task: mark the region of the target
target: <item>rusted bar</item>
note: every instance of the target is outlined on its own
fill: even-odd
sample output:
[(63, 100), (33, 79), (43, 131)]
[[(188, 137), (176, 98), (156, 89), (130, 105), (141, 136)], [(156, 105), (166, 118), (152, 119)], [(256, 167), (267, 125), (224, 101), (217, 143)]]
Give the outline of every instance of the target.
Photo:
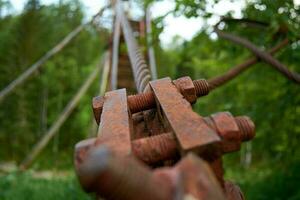
[[(195, 103), (197, 97), (206, 96), (209, 92), (209, 86), (206, 80), (202, 79), (192, 81), (189, 77), (183, 77), (181, 78), (173, 81), (173, 82), (177, 88), (187, 100), (191, 103)], [(128, 105), (131, 112), (131, 113), (135, 113), (139, 112), (153, 108), (155, 108), (156, 104), (155, 99), (153, 92), (147, 92), (142, 94), (132, 95), (128, 96), (127, 101), (128, 99)], [(95, 119), (98, 124), (100, 123), (100, 115), (101, 117), (103, 102), (104, 104), (103, 98), (99, 97), (95, 97), (92, 102)]]
[(96, 145), (105, 143), (105, 145), (112, 148), (116, 152), (123, 155), (129, 155), (131, 150), (130, 137), (130, 120), (128, 110), (126, 90), (124, 89), (118, 89), (120, 90), (111, 91), (106, 93), (104, 98), (105, 98), (103, 109), (102, 119), (99, 128), (98, 133), (98, 137), (96, 143)]
[(191, 150), (196, 150), (203, 153), (208, 150), (214, 145), (218, 144), (220, 141), (220, 137), (216, 134), (214, 130), (210, 128), (200, 116), (192, 110), (191, 106), (183, 97), (177, 90), (177, 88), (172, 84), (171, 79), (167, 78), (156, 81), (151, 81), (150, 85), (161, 108), (180, 145), (181, 150), (184, 152)]

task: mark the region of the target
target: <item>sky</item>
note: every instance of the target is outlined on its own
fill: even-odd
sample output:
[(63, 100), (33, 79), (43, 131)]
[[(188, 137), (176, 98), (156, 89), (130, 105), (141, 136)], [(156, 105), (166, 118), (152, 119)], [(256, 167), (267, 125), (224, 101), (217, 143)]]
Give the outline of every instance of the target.
[[(163, 33), (159, 36), (164, 46), (171, 43), (174, 36), (179, 36), (185, 40), (189, 40), (200, 30), (203, 25), (201, 18), (196, 18), (188, 19), (182, 16), (178, 17), (174, 17), (173, 15), (168, 15), (165, 19), (164, 23), (165, 25)], [(213, 12), (219, 15), (222, 15), (229, 11), (234, 11), (234, 17), (238, 18), (241, 17), (241, 11), (245, 4), (246, 0), (235, 0), (233, 3), (229, 0), (221, 0), (214, 8), (210, 8), (214, 11)], [(175, 6), (174, 1), (170, 0), (165, 0), (154, 3), (151, 8), (152, 16), (157, 17), (165, 14)], [(93, 15), (105, 4), (106, 0), (80, 0), (84, 5), (88, 18)], [(10, 0), (16, 12), (20, 12), (23, 8), (24, 4), (27, 0)], [(54, 3), (59, 1), (57, 0), (41, 0), (41, 3), (45, 4), (49, 4)], [(218, 21), (217, 17), (211, 19), (208, 23), (214, 24)], [(298, 5), (300, 4), (300, 0), (294, 0), (294, 3)]]
[[(186, 40), (190, 40), (201, 28), (203, 25), (203, 21), (199, 18), (188, 19), (184, 17), (175, 17), (172, 15), (168, 15), (164, 20), (165, 25), (164, 32), (160, 36), (161, 41), (166, 45), (172, 42), (172, 38), (177, 35), (181, 37)], [(241, 9), (244, 5), (243, 0), (238, 0), (234, 3), (232, 3), (228, 0), (222, 0), (216, 7), (213, 11), (221, 15), (222, 14), (229, 10), (233, 10), (236, 11), (238, 17)], [(157, 17), (163, 15), (169, 11), (175, 6), (174, 1), (169, 0), (165, 0), (153, 4), (151, 8), (151, 12), (153, 17)], [(81, 0), (85, 7), (85, 12), (87, 13), (88, 17), (93, 15), (105, 4), (106, 0)], [(20, 12), (24, 5), (27, 0), (10, 0), (13, 6), (15, 11)], [(41, 0), (41, 4), (49, 4), (54, 3), (59, 1), (57, 0)]]

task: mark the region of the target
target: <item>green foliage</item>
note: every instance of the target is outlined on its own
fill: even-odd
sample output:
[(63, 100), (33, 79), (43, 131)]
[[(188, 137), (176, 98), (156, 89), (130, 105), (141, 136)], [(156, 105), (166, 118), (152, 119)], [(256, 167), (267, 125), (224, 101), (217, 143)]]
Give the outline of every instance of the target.
[[(75, 94), (84, 81), (94, 68), (100, 57), (107, 40), (106, 38), (107, 32), (101, 33), (103, 37), (99, 37), (99, 33), (89, 25), (88, 27), (77, 36), (58, 54), (45, 63), (40, 70), (36, 72), (34, 76), (28, 80), (6, 99), (1, 103), (0, 116), (0, 157), (4, 160), (16, 160), (20, 162), (38, 140), (55, 121), (63, 109)], [(82, 4), (78, 1), (60, 1), (60, 3), (46, 6), (39, 3), (39, 1), (28, 1), (23, 12), (18, 15), (8, 15), (0, 18), (0, 81), (0, 88), (2, 89), (35, 62), (57, 43), (76, 27), (83, 22), (84, 15), (82, 9)], [(71, 120), (67, 120), (59, 132), (61, 132), (48, 147), (46, 150), (57, 156), (58, 151), (68, 151), (68, 155), (72, 155), (73, 148), (76, 142), (86, 137), (92, 126), (92, 111), (90, 107), (90, 97), (96, 95), (98, 90), (99, 85), (95, 83), (72, 114)]]
[[(194, 107), (197, 112), (204, 116), (220, 111), (229, 111), (235, 115), (248, 115), (255, 121), (257, 136), (246, 148), (244, 144), (240, 152), (225, 156), (226, 177), (240, 184), (248, 199), (300, 199), (299, 186), (299, 163), (300, 152), (299, 148), (300, 128), (300, 89), (298, 85), (288, 80), (267, 64), (260, 62), (224, 86), (213, 91), (209, 95), (198, 100)], [(108, 40), (106, 31), (100, 35), (91, 26), (81, 33), (61, 52), (49, 60), (36, 75), (21, 86), (0, 105), (0, 160), (15, 160), (20, 161), (57, 118), (59, 114), (78, 89), (93, 68)], [(46, 6), (35, 0), (30, 0), (22, 13), (17, 15), (0, 15), (0, 88), (3, 88), (32, 64), (79, 24), (83, 22), (84, 16), (81, 3), (77, 1), (61, 1), (57, 4)], [(202, 78), (211, 78), (224, 73), (253, 55), (248, 50), (212, 35), (213, 27), (207, 23), (191, 41), (183, 41), (179, 38), (174, 38), (172, 46), (167, 49), (163, 49), (158, 38), (164, 27), (164, 16), (153, 20), (153, 34), (159, 77), (169, 76), (175, 78), (188, 75), (195, 79)], [(242, 18), (257, 21), (253, 24), (237, 20), (225, 20), (232, 17), (232, 11), (225, 14), (224, 22), (219, 25), (220, 29), (246, 38), (262, 49), (269, 49), (288, 37), (292, 43), (277, 53), (275, 57), (287, 66), (291, 71), (300, 72), (300, 44), (299, 40), (300, 30), (300, 6), (295, 6), (292, 0), (256, 0), (247, 2), (242, 12)], [(74, 144), (88, 135), (93, 129), (90, 101), (91, 97), (97, 94), (99, 84), (95, 84), (81, 101), (79, 105), (49, 145), (34, 167), (38, 169), (43, 168), (70, 169), (73, 161), (72, 157)], [(67, 197), (82, 199), (89, 198), (81, 193), (74, 178), (46, 180), (32, 178), (32, 174), (13, 173), (0, 178), (0, 199), (58, 199)], [(208, 21), (217, 15), (210, 10), (219, 0), (175, 0), (176, 5), (172, 13), (177, 16), (182, 15), (189, 17), (202, 17)], [(245, 154), (250, 154), (252, 158), (250, 165), (245, 162)], [(151, 0), (143, 1), (136, 0), (144, 5), (154, 2)], [(7, 2), (0, 1), (0, 12)], [(43, 191), (50, 195), (44, 198)], [(124, 45), (121, 50), (127, 50)]]
[[(250, 144), (251, 150), (245, 148), (244, 143), (240, 152), (224, 156), (226, 175), (228, 179), (232, 179), (239, 183), (249, 199), (300, 199), (300, 191), (297, 183), (299, 179), (299, 161), (300, 153), (299, 149), (300, 127), (300, 88), (298, 84), (293, 83), (267, 64), (260, 62), (244, 72), (238, 77), (227, 84), (211, 92), (208, 96), (200, 98), (194, 107), (201, 115), (206, 116), (219, 111), (229, 111), (234, 115), (248, 115), (253, 119), (256, 125), (256, 137)], [(300, 8), (295, 6), (292, 1), (275, 1), (262, 0), (248, 2), (242, 13), (245, 19), (256, 20), (258, 24), (248, 24), (241, 21), (225, 21), (220, 29), (246, 38), (262, 49), (269, 49), (287, 37), (292, 41), (289, 46), (276, 53), (275, 57), (292, 71), (300, 73), (299, 61), (300, 57), (299, 29), (300, 17)], [(188, 75), (195, 79), (202, 78), (210, 78), (220, 75), (249, 58), (251, 54), (247, 49), (220, 38), (214, 39), (211, 34), (212, 27), (206, 25), (192, 40), (181, 43), (174, 41), (172, 47), (165, 51), (158, 51), (158, 68), (161, 75), (176, 78), (184, 75)], [(209, 19), (212, 15), (206, 10), (211, 1), (188, 1), (176, 1), (177, 5), (174, 11), (177, 15), (184, 15), (188, 17), (203, 17)], [(250, 154), (252, 159), (250, 166), (244, 161), (246, 153)], [(163, 18), (159, 18), (158, 25), (163, 24)], [(232, 18), (229, 12), (225, 18)], [(160, 25), (157, 30), (162, 31)]]
[[(300, 192), (298, 184), (300, 177), (298, 172), (300, 165), (299, 159), (290, 163), (289, 167), (283, 168), (278, 166), (278, 162), (270, 163), (268, 165), (262, 166), (253, 166), (249, 169), (242, 169), (237, 167), (229, 168), (226, 172), (227, 178), (233, 181), (239, 185), (243, 191), (246, 196), (246, 199), (255, 199), (259, 200), (268, 199), (274, 199), (278, 200), (281, 199), (300, 200)], [(270, 167), (271, 164), (274, 167)]]
[(0, 176), (0, 199), (5, 200), (42, 200), (53, 200), (62, 199), (85, 200), (92, 199), (87, 194), (82, 191), (79, 184), (74, 176), (67, 175), (62, 178), (37, 178), (34, 173), (28, 172), (24, 173), (18, 172), (14, 172), (7, 175)]

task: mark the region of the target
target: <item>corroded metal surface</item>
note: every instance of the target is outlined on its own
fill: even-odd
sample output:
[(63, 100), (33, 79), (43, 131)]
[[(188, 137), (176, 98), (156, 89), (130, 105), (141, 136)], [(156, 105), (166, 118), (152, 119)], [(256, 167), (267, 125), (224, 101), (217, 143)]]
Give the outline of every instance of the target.
[(216, 134), (214, 130), (210, 128), (200, 116), (193, 111), (189, 102), (185, 100), (181, 94), (177, 90), (169, 78), (166, 78), (156, 81), (149, 82), (152, 88), (158, 102), (167, 120), (172, 128), (175, 135), (180, 145), (181, 149), (185, 152), (189, 150), (196, 150), (200, 152), (206, 151), (214, 145), (220, 142), (220, 137)]
[(142, 199), (149, 200), (174, 200), (187, 199), (214, 200), (224, 200), (225, 196), (218, 183), (208, 164), (195, 155), (190, 154), (184, 158), (173, 167), (166, 167), (153, 170), (139, 162), (132, 157), (119, 156), (115, 154), (106, 147), (94, 146), (88, 150), (82, 163), (76, 165), (77, 173), (84, 174), (80, 180), (82, 185), (87, 192), (94, 192), (100, 197), (107, 199), (111, 199), (138, 200)]
[[(174, 135), (172, 132), (168, 132), (153, 136), (136, 139), (131, 141), (132, 154), (136, 156), (140, 160), (147, 164), (152, 165), (162, 161), (176, 158), (179, 154), (179, 149), (178, 144)], [(205, 117), (205, 122), (212, 128), (216, 130), (218, 125), (222, 124), (226, 127), (227, 125), (232, 127), (231, 129), (229, 128), (217, 131), (217, 133), (222, 139), (220, 143), (221, 151), (223, 154), (232, 152), (240, 150), (241, 141), (245, 141), (244, 127), (248, 127), (248, 124), (252, 124), (252, 121), (248, 118), (244, 116), (232, 117), (230, 113), (226, 112), (224, 113), (218, 113), (214, 114), (209, 117)], [(236, 129), (237, 125), (237, 121), (241, 121), (247, 120), (247, 123), (241, 123), (237, 131)], [(254, 126), (247, 132), (254, 136)], [(88, 139), (88, 140), (81, 144), (91, 144), (92, 139)], [(227, 132), (235, 132), (236, 137), (233, 137)], [(208, 120), (215, 116), (215, 122), (213, 123)], [(229, 120), (222, 119), (224, 116), (229, 118)], [(205, 158), (209, 158), (208, 156)]]
[[(208, 117), (202, 117), (193, 111), (191, 105), (198, 96), (206, 93), (205, 81), (195, 83), (187, 76), (173, 81), (167, 78), (151, 82), (146, 93), (127, 97), (125, 89), (107, 92), (104, 97), (93, 98), (93, 105), (95, 118), (100, 124), (97, 138), (87, 139), (77, 144), (75, 148), (75, 169), (81, 185), (88, 192), (92, 192), (105, 199), (144, 199), (148, 200), (155, 199), (204, 199), (218, 199), (243, 200), (243, 194), (237, 186), (230, 182), (224, 180), (224, 173), (221, 155), (239, 150), (242, 143), (252, 139), (255, 135), (255, 127), (251, 119), (245, 116), (234, 117), (228, 112), (215, 113)], [(203, 85), (202, 91), (196, 88), (196, 84)]]
[(187, 198), (203, 200), (224, 200), (226, 199), (217, 181), (208, 164), (198, 157), (193, 154), (189, 154), (179, 162), (176, 166), (182, 173), (182, 180), (183, 178), (182, 184), (185, 194), (183, 199)]
[(226, 196), (228, 200), (244, 200), (245, 198), (240, 188), (235, 184), (229, 181), (225, 181), (225, 186)]
[(139, 159), (144, 162), (148, 164), (153, 164), (166, 160), (172, 159), (178, 155), (177, 147), (177, 143), (173, 134), (171, 133), (165, 133), (158, 135), (144, 138), (132, 141), (132, 150), (134, 155)]
[[(174, 83), (176, 87), (184, 97), (185, 99), (191, 103), (195, 103), (197, 99), (196, 91), (195, 86), (191, 78), (187, 76), (174, 80), (173, 83)], [(209, 93), (209, 90), (208, 91)]]
[[(186, 99), (188, 101), (191, 103), (195, 103), (197, 98), (203, 96), (207, 95), (209, 92), (209, 87), (207, 81), (203, 79), (193, 81), (188, 77), (183, 77), (178, 79), (173, 81), (173, 82), (177, 89)], [(153, 108), (155, 108), (156, 104), (155, 103), (155, 99), (154, 95), (152, 91), (147, 91), (147, 87), (145, 88), (146, 92), (141, 94), (133, 95), (128, 96), (128, 102), (131, 113), (135, 113), (147, 110)], [(103, 101), (101, 97), (97, 97), (93, 98), (93, 106), (94, 116), (98, 125), (100, 122), (100, 118), (102, 111)]]
[(92, 105), (95, 121), (96, 119), (97, 124), (100, 124), (100, 118), (101, 116), (104, 103), (104, 97), (98, 96), (96, 98), (95, 96), (92, 100)]
[(118, 153), (125, 155), (129, 155), (131, 151), (130, 134), (130, 119), (128, 111), (127, 98), (126, 91), (124, 88), (119, 90), (112, 91), (106, 93), (104, 99), (105, 97), (105, 102), (103, 108), (101, 119), (101, 121), (98, 132), (98, 137), (96, 143), (96, 145), (100, 144), (104, 144), (112, 149)]
[(221, 112), (213, 114), (209, 117), (204, 118), (207, 124), (212, 128), (217, 131), (220, 136), (222, 139), (221, 148), (222, 146), (222, 152), (224, 153), (228, 153), (232, 152), (237, 151), (239, 150), (241, 146), (241, 142), (247, 141), (251, 139), (255, 136), (255, 126), (251, 119), (250, 118), (246, 116), (242, 116), (234, 117), (228, 112)]
[(172, 193), (171, 188), (164, 179), (158, 178), (152, 175), (150, 168), (135, 160), (134, 158), (130, 157), (119, 156), (115, 154), (108, 148), (104, 146), (95, 146), (89, 150), (81, 163), (76, 165), (77, 174), (82, 175), (79, 180), (84, 189), (88, 192), (94, 192), (100, 197), (107, 199), (116, 200), (122, 199), (127, 200), (137, 200), (141, 199), (150, 200), (154, 199), (161, 200), (171, 199)]
[[(143, 161), (149, 164), (152, 164), (163, 160), (170, 159), (174, 158), (178, 153), (179, 149), (175, 136), (171, 133), (164, 133), (157, 136), (148, 137), (132, 141), (133, 153), (139, 158)], [(238, 151), (240, 148), (241, 141), (244, 141), (243, 127), (245, 127), (252, 123), (252, 121), (248, 119), (247, 123), (240, 124), (241, 128), (240, 127), (237, 132), (234, 125), (232, 130), (228, 129), (225, 131), (236, 131), (237, 136), (232, 139), (227, 135), (220, 131), (217, 131), (217, 133), (222, 139), (220, 143), (221, 151), (223, 154)], [(247, 117), (241, 116), (235, 118), (231, 118), (232, 121), (226, 122), (230, 125), (233, 125), (230, 123), (236, 123), (236, 120), (247, 119)], [(255, 130), (253, 126), (249, 131), (253, 136)], [(209, 124), (213, 129), (217, 129), (215, 124)], [(218, 113), (213, 115), (214, 116), (219, 115), (223, 115), (223, 113)], [(209, 117), (205, 117), (206, 124)], [(218, 120), (216, 120), (216, 124), (220, 124)]]

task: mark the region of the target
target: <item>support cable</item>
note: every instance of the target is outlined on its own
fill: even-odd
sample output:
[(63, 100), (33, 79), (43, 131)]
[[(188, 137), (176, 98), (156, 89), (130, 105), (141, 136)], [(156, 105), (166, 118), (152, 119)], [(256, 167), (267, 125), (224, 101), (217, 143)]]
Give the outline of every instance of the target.
[(155, 56), (153, 45), (152, 29), (151, 20), (151, 13), (149, 5), (146, 9), (146, 27), (147, 37), (148, 52), (149, 64), (151, 72), (152, 80), (156, 80), (157, 78), (157, 69), (156, 65)]
[(240, 45), (248, 49), (260, 59), (272, 66), (274, 68), (289, 79), (299, 84), (300, 82), (300, 74), (293, 72), (290, 71), (286, 66), (276, 59), (269, 53), (261, 50), (252, 43), (246, 39), (243, 38), (232, 34), (221, 31), (215, 28), (215, 31), (218, 35), (220, 37)]
[(120, 0), (116, 0), (115, 7), (116, 13), (118, 18), (120, 19), (121, 25), (125, 39), (125, 41), (127, 45), (129, 57), (133, 71), (136, 86), (139, 93), (141, 93), (145, 91), (147, 85), (151, 79), (151, 77), (150, 72), (142, 53), (139, 47), (138, 46), (136, 39), (134, 37), (132, 29), (126, 16), (123, 9), (123, 6)]
[[(244, 62), (232, 68), (228, 71), (221, 75), (208, 79), (208, 81), (210, 89), (211, 90), (215, 89), (225, 84), (236, 77), (247, 69), (249, 68), (258, 62), (259, 62), (259, 59), (256, 57), (252, 57)], [(268, 51), (268, 53), (272, 55), (284, 47), (289, 44), (289, 40), (287, 38), (285, 39), (277, 45)]]
[(97, 14), (93, 16), (91, 20), (85, 23), (80, 25), (77, 27), (72, 31), (62, 40), (35, 63), (31, 66), (24, 72), (18, 77), (3, 89), (0, 93), (0, 102), (8, 95), (18, 86), (20, 85), (32, 75), (36, 71), (49, 59), (61, 50), (76, 36), (88, 25), (93, 22), (96, 18), (102, 15), (107, 6), (106, 6), (100, 10)]
[(119, 47), (121, 32), (121, 28), (120, 21), (118, 17), (115, 17), (115, 20), (113, 32), (113, 39), (112, 56), (112, 61), (111, 78), (111, 88), (112, 90), (116, 90), (117, 88), (118, 80), (118, 65)]
[(25, 170), (29, 168), (32, 164), (45, 147), (58, 131), (63, 124), (68, 118), (74, 109), (78, 104), (83, 95), (85, 94), (98, 75), (99, 75), (100, 69), (109, 57), (108, 53), (106, 52), (103, 56), (100, 62), (93, 72), (90, 74), (84, 83), (75, 95), (67, 105), (59, 116), (57, 120), (44, 135), (33, 148), (29, 154), (27, 156), (22, 162), (20, 166), (20, 169)]

